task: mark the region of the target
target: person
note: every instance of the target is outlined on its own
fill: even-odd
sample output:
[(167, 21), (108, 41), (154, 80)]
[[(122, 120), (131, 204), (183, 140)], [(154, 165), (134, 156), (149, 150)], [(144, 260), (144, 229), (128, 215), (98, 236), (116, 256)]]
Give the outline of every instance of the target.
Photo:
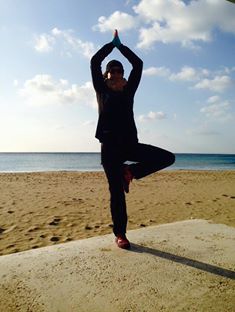
[[(115, 240), (119, 248), (130, 249), (130, 243), (126, 236), (127, 218), (127, 214), (125, 194), (129, 192), (129, 185), (132, 179), (139, 179), (173, 164), (175, 160), (174, 154), (161, 148), (150, 145), (139, 143), (138, 139), (133, 110), (134, 96), (139, 84), (142, 75), (143, 63), (141, 59), (129, 48), (121, 43), (116, 29), (112, 41), (106, 44), (95, 53), (90, 62), (92, 81), (97, 97), (99, 117), (95, 136), (101, 143), (101, 163), (103, 167), (108, 181), (110, 194), (110, 205), (113, 224), (113, 232), (116, 237)], [(106, 57), (112, 52), (116, 47), (124, 57), (129, 61), (132, 66), (128, 79), (124, 79), (124, 69), (122, 63), (117, 60), (111, 60), (106, 67), (106, 71), (102, 74), (101, 64)], [(132, 163), (127, 165), (127, 160)]]

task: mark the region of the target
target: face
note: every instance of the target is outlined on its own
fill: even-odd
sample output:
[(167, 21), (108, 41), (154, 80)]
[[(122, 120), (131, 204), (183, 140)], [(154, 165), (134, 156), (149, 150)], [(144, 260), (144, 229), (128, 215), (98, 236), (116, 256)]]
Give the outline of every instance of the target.
[(123, 78), (123, 72), (121, 68), (119, 67), (112, 67), (108, 73), (108, 79), (115, 80), (119, 80)]

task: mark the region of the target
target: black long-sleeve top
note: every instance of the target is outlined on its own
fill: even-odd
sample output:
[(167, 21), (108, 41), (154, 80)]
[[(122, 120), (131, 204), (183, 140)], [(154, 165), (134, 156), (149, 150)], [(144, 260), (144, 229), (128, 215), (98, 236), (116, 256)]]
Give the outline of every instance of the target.
[(125, 56), (132, 65), (132, 69), (126, 84), (122, 91), (115, 91), (109, 88), (105, 83), (101, 68), (101, 63), (112, 51), (114, 47), (113, 43), (111, 42), (102, 47), (91, 59), (91, 70), (93, 85), (96, 93), (99, 111), (99, 117), (95, 137), (101, 142), (112, 141), (126, 144), (138, 142), (137, 131), (134, 119), (133, 108), (134, 100), (134, 96), (140, 81), (142, 72), (143, 64), (142, 60), (126, 46), (122, 45), (119, 48), (120, 52)]

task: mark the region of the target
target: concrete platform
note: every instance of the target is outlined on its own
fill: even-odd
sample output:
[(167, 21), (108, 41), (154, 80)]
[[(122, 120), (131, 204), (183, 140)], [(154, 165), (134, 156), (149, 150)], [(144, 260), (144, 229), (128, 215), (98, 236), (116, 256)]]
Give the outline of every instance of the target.
[(115, 246), (112, 234), (28, 251), (0, 257), (0, 311), (71, 312), (119, 312), (186, 311), (235, 311), (235, 229), (224, 225), (212, 224), (204, 220), (191, 220), (144, 228), (128, 232), (128, 237), (133, 244), (130, 251), (120, 249)]

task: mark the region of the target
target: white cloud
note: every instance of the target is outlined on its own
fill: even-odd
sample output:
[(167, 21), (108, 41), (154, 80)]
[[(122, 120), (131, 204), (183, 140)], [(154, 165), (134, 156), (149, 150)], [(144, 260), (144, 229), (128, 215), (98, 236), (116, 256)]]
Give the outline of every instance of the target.
[(19, 81), (16, 79), (14, 79), (13, 83), (14, 87), (17, 87), (19, 85)]
[(119, 31), (128, 30), (133, 28), (136, 26), (137, 22), (136, 18), (126, 13), (118, 11), (116, 11), (108, 17), (103, 16), (99, 17), (98, 22), (98, 24), (93, 27), (93, 30), (98, 30), (101, 32), (113, 31), (114, 29), (118, 29)]
[(173, 73), (169, 68), (163, 67), (150, 67), (146, 69), (143, 71), (143, 75), (148, 76), (157, 76), (168, 77), (169, 80), (174, 81), (198, 81), (204, 77), (208, 77), (211, 73), (206, 69), (199, 69), (188, 66), (185, 66), (181, 68), (179, 72)]
[(153, 46), (156, 42), (171, 43), (180, 43), (184, 47), (192, 49), (198, 49), (199, 42), (208, 42), (213, 40), (213, 34), (215, 29), (219, 29), (223, 31), (235, 34), (235, 21), (234, 17), (235, 11), (235, 7), (230, 5), (228, 1), (214, 0), (204, 0), (190, 1), (186, 4), (184, 0), (141, 0), (138, 5), (133, 6), (133, 15), (124, 12), (116, 11), (108, 17), (104, 16), (99, 16), (98, 23), (92, 28), (101, 32), (106, 32), (116, 28), (122, 31), (139, 27), (139, 41), (137, 45), (140, 48), (147, 49)]
[[(225, 68), (222, 70), (220, 70), (220, 75), (217, 75), (218, 71), (210, 71), (205, 68), (194, 68), (189, 66), (185, 66), (181, 68), (179, 72), (173, 73), (169, 68), (163, 67), (153, 67), (153, 66), (143, 70), (143, 75), (148, 76), (156, 76), (165, 77), (171, 81), (176, 81), (193, 82), (194, 84), (193, 89), (206, 89), (211, 91), (216, 92), (222, 93), (223, 92), (234, 85), (233, 79), (229, 76), (224, 73), (233, 72), (233, 68)], [(211, 101), (214, 99), (211, 97)]]
[(232, 86), (232, 81), (230, 77), (225, 75), (221, 76), (215, 76), (215, 78), (211, 79), (203, 79), (194, 86), (195, 89), (207, 89), (214, 92), (223, 92), (227, 89)]
[(57, 39), (61, 39), (66, 43), (67, 43), (69, 47), (70, 47), (77, 52), (81, 52), (85, 57), (90, 58), (95, 52), (95, 48), (92, 42), (84, 42), (73, 35), (73, 30), (61, 30), (57, 28), (53, 28), (51, 32)]
[(73, 30), (69, 29), (70, 30), (62, 30), (55, 27), (56, 28), (53, 28), (49, 34), (43, 34), (35, 36), (35, 45), (34, 47), (36, 51), (41, 52), (49, 52), (53, 50), (56, 44), (61, 44), (63, 53), (64, 54), (71, 57), (71, 51), (75, 51), (76, 53), (80, 53), (85, 57), (90, 59), (93, 54), (94, 54), (96, 49), (95, 48), (92, 42), (84, 41), (83, 41), (75, 36)]
[(219, 29), (225, 32), (229, 32), (235, 34), (235, 21), (234, 17), (235, 11), (235, 7), (230, 5), (228, 1), (214, 0), (194, 0), (190, 1), (186, 4), (184, 0), (159, 0), (155, 1), (145, 0), (141, 0), (137, 5), (133, 6), (133, 15), (124, 12), (116, 11), (108, 17), (104, 16), (99, 17), (98, 22), (92, 29), (102, 32), (112, 31), (116, 28), (122, 31), (139, 27), (139, 41), (137, 45), (140, 48), (151, 48), (156, 42), (169, 43), (180, 43), (184, 47), (192, 49), (199, 49), (198, 43), (203, 42), (208, 42), (213, 40), (213, 34), (215, 29)]
[(207, 102), (210, 103), (214, 103), (219, 101), (220, 99), (221, 98), (217, 95), (213, 96), (212, 96), (208, 98)]
[(150, 111), (149, 113), (145, 115), (141, 115), (138, 117), (138, 121), (142, 122), (146, 121), (157, 120), (161, 120), (166, 118), (166, 114), (160, 111), (161, 112), (154, 112)]
[(204, 0), (192, 1), (186, 4), (183, 0), (159, 0), (157, 1), (141, 0), (138, 5), (134, 6), (133, 8), (135, 12), (142, 21), (143, 25), (140, 30), (138, 48), (150, 48), (154, 43), (159, 41), (165, 43), (180, 42), (183, 46), (191, 48), (197, 48), (195, 43), (200, 41), (207, 42), (212, 40), (213, 30), (218, 28), (226, 32), (235, 33), (235, 20), (234, 18), (235, 8), (225, 1)]
[(160, 76), (164, 77), (169, 76), (170, 72), (170, 70), (168, 68), (164, 67), (150, 67), (144, 70), (143, 71), (143, 75), (148, 76)]
[(34, 40), (35, 42), (35, 47), (34, 45), (35, 50), (42, 53), (52, 51), (55, 43), (55, 38), (53, 36), (46, 34), (42, 34), (40, 35), (36, 35)]
[(70, 104), (87, 105), (92, 107), (96, 107), (96, 101), (95, 94), (93, 90), (92, 82), (87, 82), (83, 85), (79, 86), (75, 84), (69, 85), (69, 82), (67, 80), (61, 79), (57, 81), (51, 76), (46, 74), (40, 74), (25, 82), (23, 88), (19, 90), (19, 95), (25, 98), (26, 102), (31, 105), (59, 105)]
[(179, 73), (174, 74), (174, 73), (170, 76), (170, 80), (174, 80), (189, 81), (194, 81), (199, 79), (199, 72), (195, 69), (191, 67), (187, 66), (184, 66)]
[(188, 135), (201, 136), (216, 136), (220, 135), (220, 132), (216, 131), (212, 129), (210, 129), (206, 126), (201, 126), (201, 127), (194, 129), (185, 130)]
[(215, 96), (211, 97), (206, 101), (210, 104), (206, 106), (205, 106), (200, 109), (200, 112), (206, 115), (206, 117), (211, 118), (215, 120), (224, 122), (229, 120), (232, 119), (232, 115), (230, 111), (231, 105), (229, 101), (221, 101), (219, 97), (218, 96)]

